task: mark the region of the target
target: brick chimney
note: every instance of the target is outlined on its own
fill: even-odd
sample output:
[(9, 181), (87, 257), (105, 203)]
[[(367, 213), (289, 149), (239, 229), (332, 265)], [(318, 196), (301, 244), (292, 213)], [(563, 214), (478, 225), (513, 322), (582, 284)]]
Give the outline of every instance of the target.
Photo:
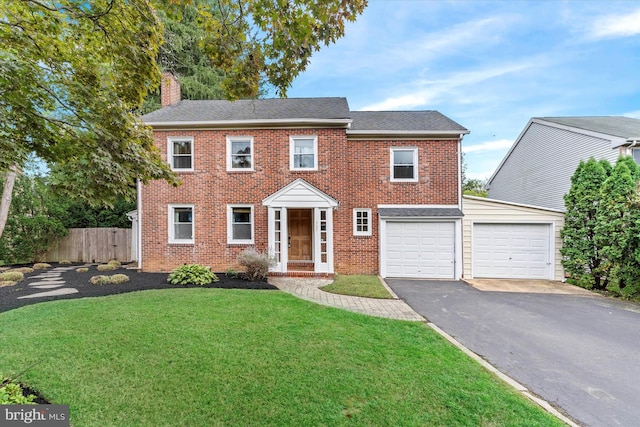
[(181, 98), (181, 93), (180, 84), (178, 80), (172, 73), (168, 72), (163, 72), (161, 83), (161, 106), (164, 107), (171, 106), (175, 105), (180, 102)]

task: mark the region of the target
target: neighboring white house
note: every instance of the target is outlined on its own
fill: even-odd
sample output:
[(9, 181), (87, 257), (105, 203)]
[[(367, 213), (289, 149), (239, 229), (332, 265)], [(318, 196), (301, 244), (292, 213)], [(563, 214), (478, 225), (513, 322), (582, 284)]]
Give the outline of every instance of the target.
[(560, 232), (564, 224), (564, 215), (562, 211), (518, 204), (464, 195), (463, 200), (463, 269), (465, 278), (507, 278), (564, 280), (564, 272), (561, 262), (560, 248), (562, 244)]
[(633, 154), (637, 161), (640, 160), (640, 149), (632, 148), (640, 142), (640, 119), (624, 117), (602, 116), (604, 117), (552, 117), (532, 118), (517, 139), (488, 182), (488, 196), (493, 199), (560, 210), (565, 211), (563, 196), (570, 189), (570, 180), (580, 161), (593, 157), (598, 160), (607, 159), (613, 164), (621, 154)]

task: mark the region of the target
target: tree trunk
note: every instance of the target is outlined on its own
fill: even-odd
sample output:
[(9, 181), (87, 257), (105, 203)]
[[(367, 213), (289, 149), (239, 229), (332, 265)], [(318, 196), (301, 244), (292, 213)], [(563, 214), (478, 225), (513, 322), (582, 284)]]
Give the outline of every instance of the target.
[(0, 203), (0, 238), (1, 238), (7, 221), (12, 198), (13, 189), (17, 174), (17, 169), (14, 165), (6, 174), (4, 186), (2, 196)]

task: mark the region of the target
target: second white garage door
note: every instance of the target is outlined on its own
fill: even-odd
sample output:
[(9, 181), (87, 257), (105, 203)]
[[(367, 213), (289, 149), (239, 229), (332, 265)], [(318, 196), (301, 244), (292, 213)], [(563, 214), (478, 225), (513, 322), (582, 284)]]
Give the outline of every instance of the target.
[(550, 224), (474, 224), (473, 229), (472, 255), (473, 267), (473, 276), (477, 278), (500, 278), (549, 279), (551, 263), (550, 254)]
[(454, 256), (455, 234), (454, 222), (387, 222), (386, 229), (386, 277), (449, 279), (454, 278), (455, 270)]

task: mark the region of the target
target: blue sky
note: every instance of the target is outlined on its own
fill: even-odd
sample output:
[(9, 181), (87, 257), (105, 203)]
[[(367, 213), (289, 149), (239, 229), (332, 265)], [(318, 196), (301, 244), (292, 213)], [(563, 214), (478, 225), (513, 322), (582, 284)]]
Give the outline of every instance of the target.
[(463, 142), (468, 177), (482, 179), (489, 178), (531, 117), (550, 116), (622, 115), (640, 118), (640, 2), (583, 0), (563, 1), (506, 1), (370, 0), (369, 6), (355, 23), (347, 24), (345, 37), (315, 54), (307, 71), (297, 78), (288, 93), (289, 97), (345, 96), (352, 110), (438, 110), (470, 130)]

